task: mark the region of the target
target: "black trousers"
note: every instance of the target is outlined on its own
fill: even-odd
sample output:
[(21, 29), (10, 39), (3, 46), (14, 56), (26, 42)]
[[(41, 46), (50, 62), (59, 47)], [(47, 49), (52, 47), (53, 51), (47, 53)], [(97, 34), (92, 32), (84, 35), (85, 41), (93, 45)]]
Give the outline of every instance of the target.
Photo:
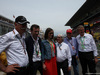
[(19, 69), (19, 71), (14, 71), (17, 73), (9, 73), (6, 75), (28, 75), (28, 71), (27, 67), (21, 67), (16, 69)]
[(30, 75), (37, 75), (37, 70), (39, 70), (40, 74), (43, 75), (43, 69), (42, 62), (40, 61), (36, 61), (38, 62), (33, 62), (31, 66), (30, 64), (29, 71), (30, 69)]
[(68, 59), (67, 59), (62, 62), (57, 62), (57, 67), (58, 75), (61, 75), (60, 69), (62, 68), (64, 75), (68, 75)]
[(89, 68), (89, 72), (94, 74), (91, 75), (97, 75), (95, 74), (96, 72), (96, 66), (93, 53), (92, 51), (90, 52), (79, 52), (79, 57), (82, 68), (82, 71), (83, 75), (87, 75), (88, 71), (87, 73), (87, 66)]

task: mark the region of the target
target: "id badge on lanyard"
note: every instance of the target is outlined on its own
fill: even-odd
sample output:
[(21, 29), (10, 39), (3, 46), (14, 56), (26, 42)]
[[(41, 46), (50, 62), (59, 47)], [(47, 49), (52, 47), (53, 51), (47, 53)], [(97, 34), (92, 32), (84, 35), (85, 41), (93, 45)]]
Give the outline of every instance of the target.
[[(26, 56), (26, 53), (24, 43), (22, 43), (22, 42), (16, 34), (17, 39), (20, 41), (20, 42), (23, 48), (25, 54)], [(13, 32), (15, 35), (14, 29)]]
[(82, 40), (82, 36), (80, 39), (81, 49), (84, 50), (85, 48), (84, 43), (85, 45), (85, 39), (84, 41), (85, 37), (84, 36)]
[(39, 49), (39, 45), (38, 41), (35, 41), (35, 44), (32, 45), (35, 46), (35, 49), (37, 57), (41, 56), (41, 51)]

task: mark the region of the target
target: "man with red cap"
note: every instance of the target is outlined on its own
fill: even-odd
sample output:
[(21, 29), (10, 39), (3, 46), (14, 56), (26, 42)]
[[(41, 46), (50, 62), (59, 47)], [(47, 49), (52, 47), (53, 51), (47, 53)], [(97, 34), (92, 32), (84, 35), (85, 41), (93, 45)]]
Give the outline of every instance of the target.
[[(74, 37), (72, 37), (72, 31), (73, 30), (69, 29), (67, 30), (66, 31), (66, 35), (67, 35), (64, 39), (64, 43), (65, 41), (66, 45), (67, 43), (70, 48), (71, 53), (72, 57), (72, 64), (74, 72), (74, 75), (79, 75), (78, 64), (77, 58), (78, 58), (77, 45), (76, 38)], [(69, 75), (71, 75), (71, 71), (69, 71)]]

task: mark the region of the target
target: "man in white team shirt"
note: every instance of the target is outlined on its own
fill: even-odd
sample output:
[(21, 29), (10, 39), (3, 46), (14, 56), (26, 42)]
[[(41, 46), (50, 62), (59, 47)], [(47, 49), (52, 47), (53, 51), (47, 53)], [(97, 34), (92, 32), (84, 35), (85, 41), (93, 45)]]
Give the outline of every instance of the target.
[(88, 74), (87, 71), (87, 65), (89, 68), (89, 72), (94, 75), (96, 75), (96, 64), (98, 61), (97, 57), (98, 53), (97, 52), (97, 48), (93, 38), (91, 34), (88, 34), (84, 32), (85, 30), (84, 31), (84, 26), (80, 25), (79, 24), (78, 29), (79, 34), (76, 38), (78, 43), (78, 48), (79, 54), (78, 52), (80, 61), (82, 67), (82, 71), (83, 75), (87, 75)]
[(61, 75), (60, 70), (61, 68), (63, 71), (64, 75), (68, 75), (68, 71), (72, 70), (71, 69), (71, 63), (72, 57), (71, 59), (71, 54), (69, 46), (65, 43), (63, 41), (62, 35), (60, 33), (57, 37), (57, 41), (56, 45), (57, 49), (57, 67), (58, 75)]
[(18, 16), (15, 20), (15, 29), (12, 31), (0, 37), (0, 54), (3, 50), (4, 52), (5, 50), (7, 57), (8, 66), (4, 66), (1, 62), (0, 60), (0, 70), (1, 70), (6, 73), (8, 74), (6, 75), (27, 75), (27, 66), (29, 62), (28, 60), (28, 56), (26, 51), (26, 47), (24, 39), (25, 39), (25, 33), (23, 32), (26, 32), (27, 24), (28, 23), (29, 23), (24, 16)]

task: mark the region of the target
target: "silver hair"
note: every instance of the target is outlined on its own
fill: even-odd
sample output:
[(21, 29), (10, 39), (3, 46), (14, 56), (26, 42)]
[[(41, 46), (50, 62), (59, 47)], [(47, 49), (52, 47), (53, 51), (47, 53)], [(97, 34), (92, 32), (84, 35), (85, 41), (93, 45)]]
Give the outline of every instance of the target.
[(61, 37), (62, 38), (62, 42), (64, 38), (62, 34), (58, 34), (57, 37)]
[(63, 35), (62, 34), (58, 34), (57, 37), (63, 37)]
[(77, 28), (78, 31), (80, 28), (84, 28), (84, 26), (83, 25), (79, 25)]

